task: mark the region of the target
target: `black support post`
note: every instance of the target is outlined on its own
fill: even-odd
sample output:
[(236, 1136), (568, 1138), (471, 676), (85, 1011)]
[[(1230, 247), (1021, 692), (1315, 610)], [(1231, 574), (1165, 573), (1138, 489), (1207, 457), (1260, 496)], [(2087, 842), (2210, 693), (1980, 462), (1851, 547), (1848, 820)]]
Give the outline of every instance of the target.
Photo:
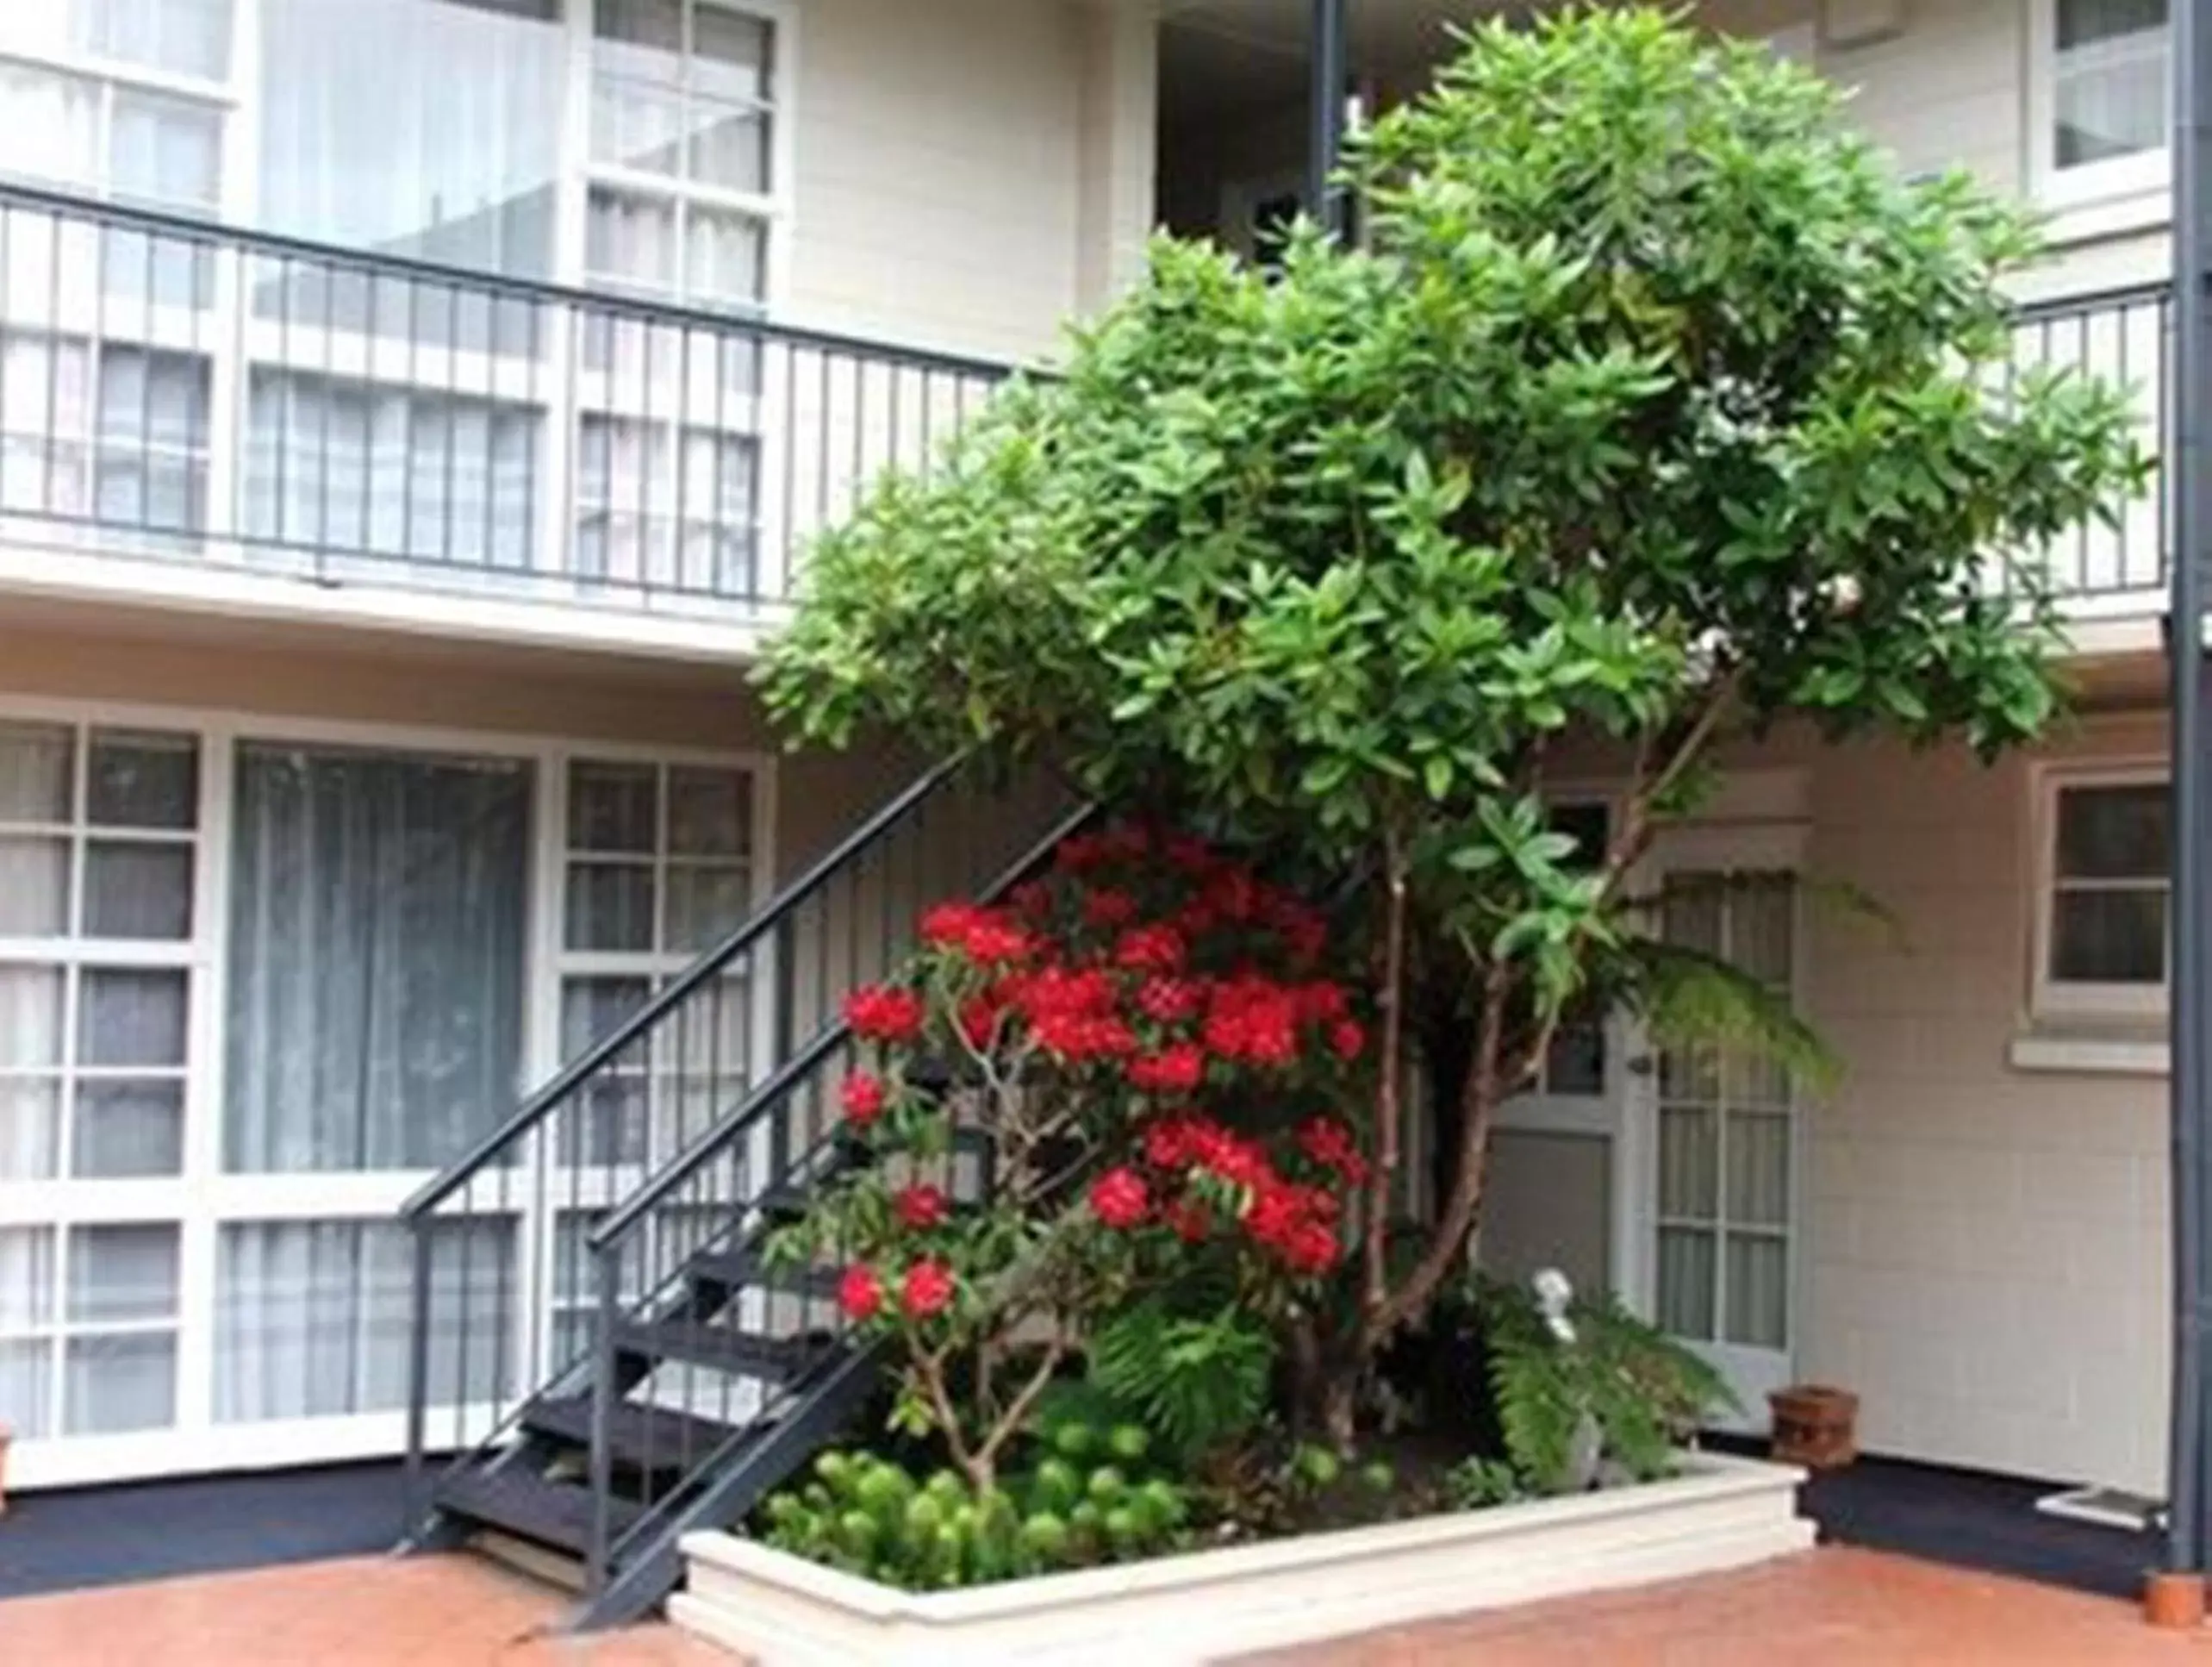
[(2212, 1369), (2206, 1265), (2208, 1186), (2212, 1186), (2212, 1078), (2208, 1078), (2208, 1021), (2212, 1021), (2212, 874), (2207, 873), (2212, 783), (2204, 635), (2208, 541), (2212, 536), (2212, 22), (2196, 0), (2181, 0), (2173, 7), (2175, 108), (2173, 166), (2174, 443), (2165, 459), (2175, 516), (2167, 640), (2171, 679), (2172, 910), (2173, 959), (2170, 1020), (2173, 1333), (2166, 1568), (2190, 1574), (2204, 1569), (2208, 1488), (2205, 1391)]
[(1312, 0), (1310, 78), (1310, 117), (1306, 194), (1308, 210), (1323, 227), (1341, 235), (1345, 227), (1342, 194), (1330, 181), (1342, 155), (1348, 78), (1346, 33), (1347, 0)]

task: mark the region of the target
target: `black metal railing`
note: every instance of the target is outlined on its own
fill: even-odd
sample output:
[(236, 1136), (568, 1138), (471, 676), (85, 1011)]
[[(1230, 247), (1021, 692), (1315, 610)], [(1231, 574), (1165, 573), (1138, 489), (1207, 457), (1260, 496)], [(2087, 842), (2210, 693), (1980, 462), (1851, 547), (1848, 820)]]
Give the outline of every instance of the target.
[[(2015, 367), (2047, 366), (2087, 371), (2133, 390), (2143, 444), (2161, 459), (2168, 455), (2173, 434), (2173, 318), (2170, 285), (2154, 284), (2028, 305), (2020, 309), (2014, 326)], [(2115, 505), (2113, 523), (2087, 522), (2041, 553), (2055, 592), (2086, 612), (2147, 615), (2163, 612), (2171, 540), (2168, 471), (2161, 468), (2142, 494)]]
[[(691, 1312), (700, 1259), (757, 1246), (780, 1217), (802, 1208), (813, 1188), (863, 1153), (844, 1132), (842, 1088), (862, 1064), (858, 1044), (841, 1015), (833, 1015), (732, 1115), (708, 1130), (590, 1229), (598, 1310), (593, 1369), (590, 1470), (594, 1510), (586, 1566), (590, 1622), (628, 1620), (659, 1595), (673, 1572), (676, 1534), (702, 1515), (739, 1513), (788, 1465), (757, 1468), (744, 1495), (702, 1493), (702, 1485), (764, 1426), (807, 1434), (797, 1421), (803, 1403), (844, 1410), (823, 1377), (849, 1362), (851, 1323), (836, 1304), (829, 1278), (844, 1259), (829, 1253), (811, 1267), (747, 1262), (749, 1285), (739, 1299), (691, 1322), (730, 1340), (767, 1339), (791, 1352), (781, 1377), (745, 1380), (688, 1362), (647, 1376), (625, 1375), (619, 1363), (624, 1339)], [(989, 1129), (971, 1125), (938, 1158), (901, 1159), (900, 1181), (934, 1183), (956, 1201), (988, 1195), (995, 1179)], [(1096, 805), (1071, 809), (990, 883), (966, 895), (994, 900), (1044, 866), (1062, 842), (1097, 817)], [(678, 1413), (651, 1463), (626, 1450), (622, 1493), (616, 1495), (614, 1425), (618, 1415), (634, 1425), (641, 1410)], [(736, 1435), (692, 1444), (693, 1431), (734, 1428)]]
[[(894, 965), (909, 947), (919, 904), (936, 896), (973, 895), (1056, 814), (1045, 791), (1006, 792), (975, 764), (957, 760), (927, 771), (861, 824), (625, 1021), (591, 1045), (402, 1207), (412, 1236), (412, 1320), (407, 1430), (409, 1520), (420, 1520), (430, 1495), (432, 1454), (459, 1455), (508, 1436), (534, 1392), (588, 1368), (598, 1299), (585, 1238), (595, 1226), (770, 1083), (788, 1078), (800, 1058), (792, 1039), (813, 1035), (838, 1014), (846, 993)], [(781, 1172), (789, 1155), (780, 1149), (761, 1155)]]
[(758, 317), (583, 290), (271, 235), (16, 184), (0, 184), (0, 529), (11, 541), (353, 584), (715, 615), (788, 600), (800, 553), (882, 471), (923, 469), (1009, 371), (1004, 365), (776, 325)]

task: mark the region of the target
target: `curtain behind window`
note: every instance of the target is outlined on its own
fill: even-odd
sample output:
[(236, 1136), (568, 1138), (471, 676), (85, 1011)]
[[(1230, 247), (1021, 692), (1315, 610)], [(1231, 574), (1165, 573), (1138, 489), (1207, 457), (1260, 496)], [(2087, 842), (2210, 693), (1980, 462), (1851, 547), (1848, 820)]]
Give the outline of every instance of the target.
[(227, 1022), (226, 1167), (234, 1171), (421, 1170), (443, 1164), (510, 1108), (518, 1091), (531, 773), (526, 765), (246, 743), (238, 751)]

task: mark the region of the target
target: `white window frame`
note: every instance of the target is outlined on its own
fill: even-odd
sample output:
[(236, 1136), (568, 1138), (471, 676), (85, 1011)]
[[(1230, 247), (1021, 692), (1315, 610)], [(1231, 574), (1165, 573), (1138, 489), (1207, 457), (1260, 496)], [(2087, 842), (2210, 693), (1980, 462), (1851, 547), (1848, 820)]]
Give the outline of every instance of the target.
[[(178, 1339), (175, 1420), (165, 1429), (18, 1440), (10, 1458), (10, 1484), (30, 1489), (232, 1468), (263, 1468), (397, 1453), (405, 1445), (405, 1408), (249, 1422), (217, 1422), (213, 1416), (220, 1235), (226, 1222), (389, 1220), (428, 1171), (235, 1173), (222, 1167), (224, 1034), (235, 752), (240, 741), (341, 745), (527, 760), (534, 769), (525, 948), (520, 1095), (560, 1066), (559, 957), (567, 762), (573, 758), (742, 769), (752, 777), (752, 898), (755, 908), (775, 890), (777, 771), (773, 752), (593, 740), (583, 737), (301, 718), (274, 713), (0, 695), (0, 719), (192, 734), (200, 747), (193, 935), (187, 944), (136, 945), (135, 960), (190, 964), (183, 1168), (177, 1177), (0, 1182), (0, 1222), (58, 1228), (57, 1260), (71, 1226), (175, 1223), (180, 1230), (178, 1305), (174, 1321), (102, 1323), (82, 1330), (174, 1329)], [(541, 1299), (513, 1304), (518, 1374), (533, 1370), (526, 1348), (534, 1313), (547, 1307), (549, 1211), (534, 1217), (526, 1186), (514, 1187), (517, 1278)], [(489, 1429), (489, 1408), (468, 1408), (464, 1427)], [(57, 1312), (35, 1329), (43, 1334), (68, 1331)], [(59, 1295), (67, 1270), (51, 1271)]]
[[(2144, 759), (2108, 763), (2041, 763), (2031, 770), (2033, 860), (2029, 984), (2031, 1016), (2037, 1021), (2153, 1021), (2165, 1017), (2169, 1006), (2169, 983), (2162, 979), (2158, 984), (2063, 980), (2051, 976), (2057, 876), (2058, 808), (2060, 793), (2071, 790), (2168, 784), (2168, 771), (2161, 765)], [(2168, 946), (2168, 979), (2171, 975), (2171, 950)], [(2167, 921), (2171, 933), (2171, 897)]]
[[(2057, 10), (2060, 0), (2031, 0), (2028, 11), (2027, 173), (2037, 200), (2055, 207), (2074, 207), (2169, 190), (2172, 172), (2170, 143), (2134, 154), (2069, 167), (2059, 167), (2057, 159)], [(2169, 60), (2173, 6), (2191, 0), (2169, 0)]]
[[(115, 98), (118, 90), (145, 93), (204, 107), (218, 119), (215, 190), (211, 202), (192, 204), (164, 202), (158, 206), (174, 211), (218, 215), (232, 205), (230, 180), (240, 172), (239, 151), (255, 137), (240, 120), (241, 44), (247, 14), (257, 10), (260, 0), (231, 0), (231, 35), (227, 78), (217, 79), (166, 69), (72, 47), (40, 45), (31, 40), (13, 38), (5, 26), (0, 26), (0, 60), (88, 81), (96, 88), (99, 103), (90, 179), (54, 183), (100, 199), (128, 200), (116, 191), (112, 180), (111, 155)], [(53, 0), (35, 0), (41, 6)]]
[[(792, 146), (798, 48), (795, 7), (787, 0), (683, 0), (686, 58), (696, 10), (707, 6), (764, 24), (771, 34), (770, 96), (753, 104), (769, 118), (768, 190), (751, 193), (594, 159), (592, 129), (598, 0), (564, 0), (566, 25), (570, 32), (570, 95), (563, 140), (572, 163), (566, 170), (571, 232), (556, 254), (556, 272), (565, 282), (675, 306), (704, 308), (739, 316), (776, 316), (787, 295), (790, 265), (794, 153)], [(586, 253), (589, 196), (596, 185), (676, 204), (679, 213), (672, 284), (661, 286), (591, 272)], [(764, 247), (761, 297), (757, 303), (690, 295), (685, 278), (689, 210), (693, 206), (750, 215), (763, 223)]]

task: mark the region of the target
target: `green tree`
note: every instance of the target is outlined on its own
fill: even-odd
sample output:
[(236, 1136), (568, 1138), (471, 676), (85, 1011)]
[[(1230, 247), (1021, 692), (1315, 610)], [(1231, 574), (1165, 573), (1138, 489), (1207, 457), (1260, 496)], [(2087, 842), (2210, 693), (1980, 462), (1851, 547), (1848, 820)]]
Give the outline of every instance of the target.
[[(799, 735), (834, 744), (882, 723), (942, 749), (981, 746), (1048, 765), (1114, 801), (1169, 805), (1366, 887), (1385, 1028), (1372, 1206), (1350, 1315), (1305, 1339), (1339, 1434), (1350, 1414), (1344, 1387), (1393, 1332), (1425, 1312), (1478, 1218), (1492, 1120), (1538, 1065), (1564, 1006), (1580, 996), (1664, 1009), (1682, 993), (1681, 967), (1640, 946), (1630, 875), (1661, 825), (1711, 790), (1717, 744), (1793, 721), (1833, 740), (1874, 732), (1997, 752), (2035, 736), (2053, 715), (2055, 620), (2035, 552), (2140, 486), (2145, 471), (2124, 392), (2077, 377), (2003, 374), (2011, 345), (2003, 280), (2037, 254), (2034, 225), (1961, 175), (1904, 180), (1846, 122), (1832, 88), (1754, 46), (1712, 42), (1657, 11), (1623, 9), (1474, 31), (1424, 97), (1384, 116), (1359, 145), (1348, 174), (1368, 234), (1356, 250), (1301, 228), (1274, 279), (1203, 245), (1161, 240), (1143, 285), (1075, 338), (1064, 378), (1010, 390), (929, 480), (889, 480), (814, 552), (807, 602), (763, 668), (768, 701)], [(1402, 1257), (1382, 1230), (1402, 1121), (1400, 1058), (1423, 1053), (1455, 1139), (1436, 1221)], [(1548, 816), (1547, 782), (1568, 747), (1610, 746), (1625, 787), (1604, 850), (1582, 852)]]

